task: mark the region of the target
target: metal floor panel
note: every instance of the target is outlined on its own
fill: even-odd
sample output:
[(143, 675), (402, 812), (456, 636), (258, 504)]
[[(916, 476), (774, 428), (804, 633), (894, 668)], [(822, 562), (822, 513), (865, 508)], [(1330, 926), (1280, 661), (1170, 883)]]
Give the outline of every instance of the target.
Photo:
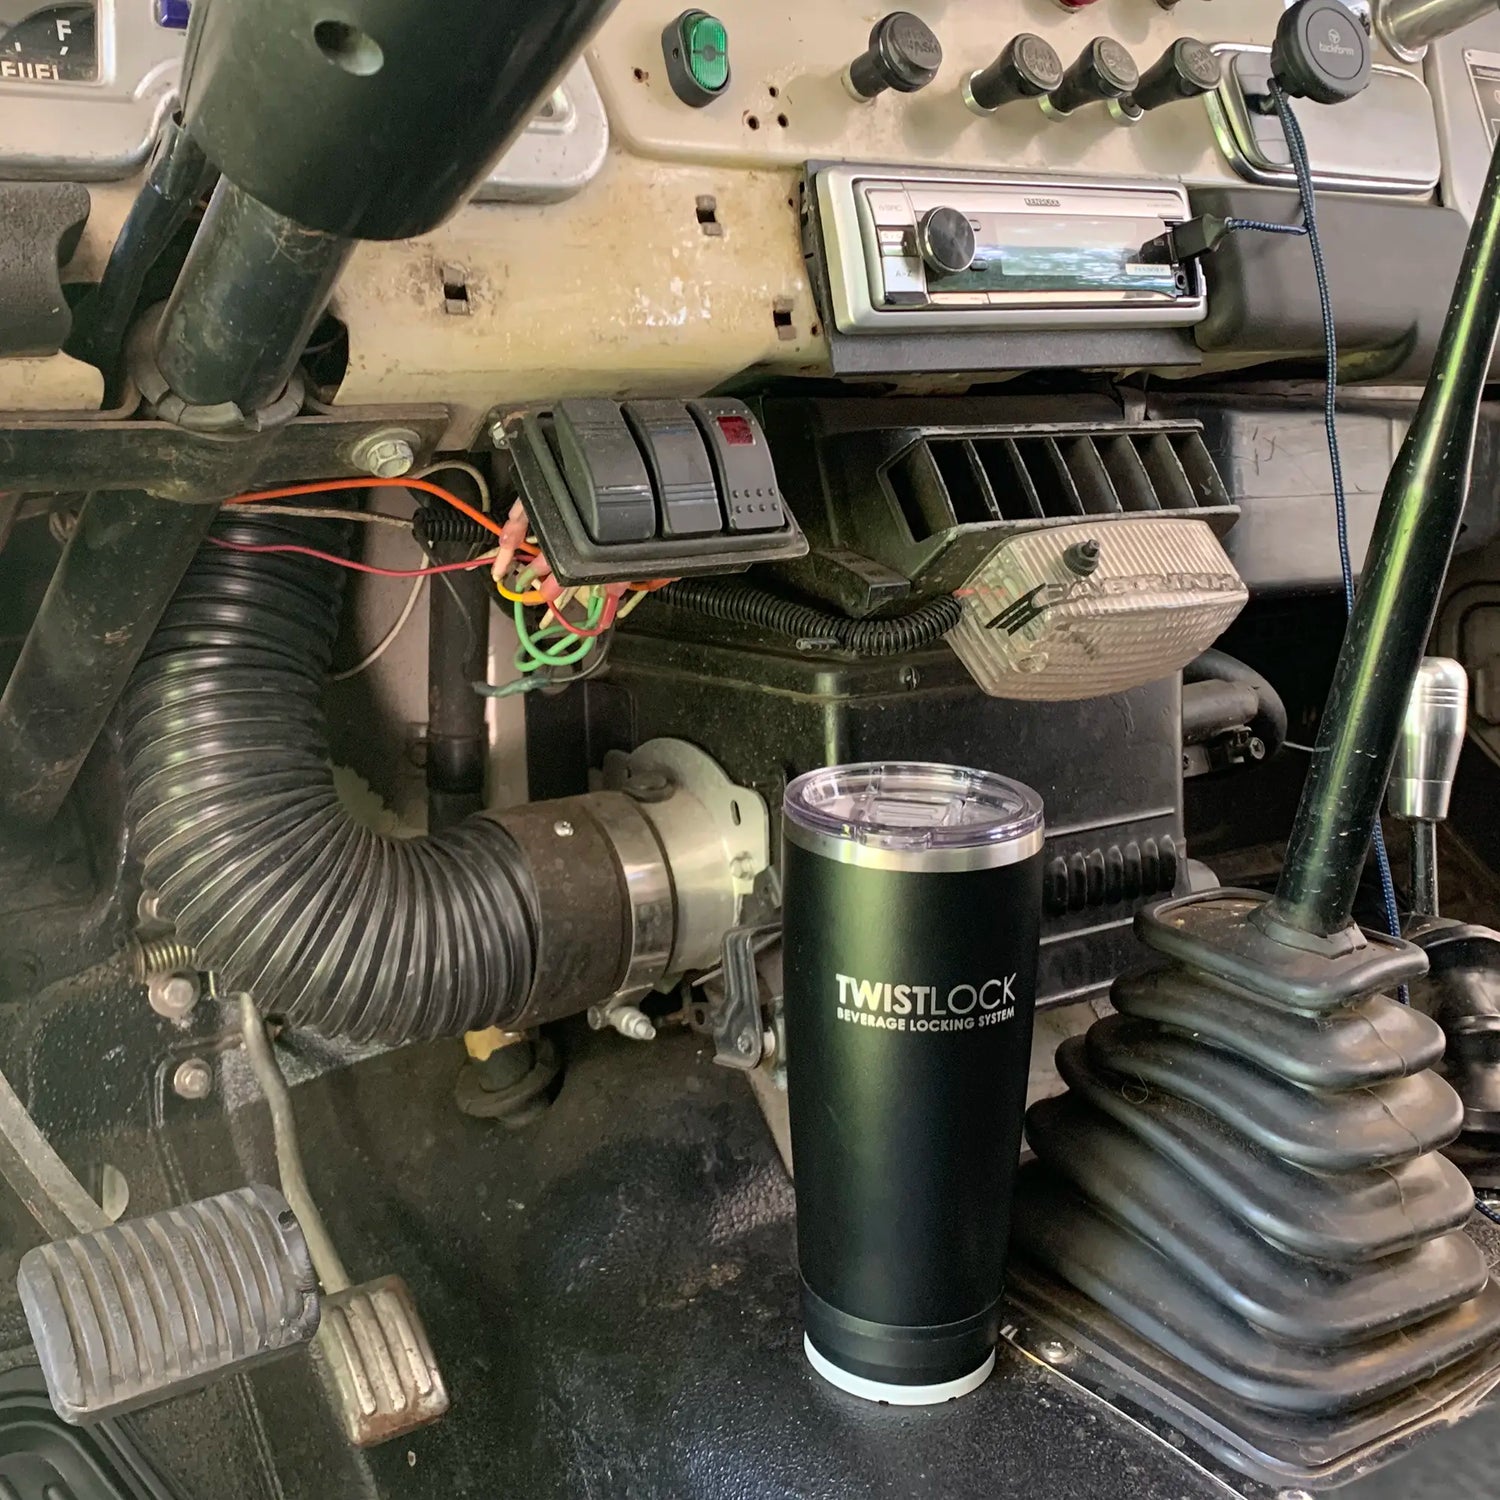
[[(131, 1418), (186, 1500), (381, 1500), (381, 1496), (545, 1500), (991, 1500), (1042, 1493), (1050, 1500), (1205, 1500), (1233, 1493), (1166, 1443), (1011, 1348), (980, 1392), (940, 1410), (873, 1407), (829, 1388), (811, 1372), (801, 1351), (791, 1187), (750, 1090), (686, 1035), (641, 1045), (576, 1026), (562, 1037), (570, 1063), (559, 1101), (539, 1122), (516, 1133), (459, 1115), (451, 1100), (462, 1044), (435, 1043), (371, 1058), (297, 1086), (293, 1094), (314, 1190), (356, 1280), (394, 1271), (410, 1282), (448, 1381), (453, 1410), (433, 1428), (361, 1455), (345, 1447), (307, 1360), (290, 1360)], [(157, 1098), (165, 1134), (147, 1134), (143, 1110), (118, 1129), (72, 1114), (83, 1131), (62, 1144), (75, 1168), (103, 1149), (132, 1183), (131, 1213), (267, 1176), (271, 1149), (264, 1109), (231, 1092), (234, 1112)], [(1340, 1500), (1494, 1500), (1500, 1490), (1488, 1456), (1500, 1451), (1500, 1412), (1490, 1410), (1429, 1439), (1390, 1470), (1340, 1492)], [(150, 1073), (131, 1036), (157, 1026), (139, 997), (68, 999), (33, 1037), (23, 1074), (38, 1088), (85, 1055), (74, 1005), (90, 1007), (97, 1032), (127, 1042), (110, 1084), (124, 1100), (130, 1072)], [(13, 1349), (24, 1341), (7, 1275), (0, 1283), (0, 1340)], [(6, 1212), (0, 1231), (1, 1276), (33, 1237)]]

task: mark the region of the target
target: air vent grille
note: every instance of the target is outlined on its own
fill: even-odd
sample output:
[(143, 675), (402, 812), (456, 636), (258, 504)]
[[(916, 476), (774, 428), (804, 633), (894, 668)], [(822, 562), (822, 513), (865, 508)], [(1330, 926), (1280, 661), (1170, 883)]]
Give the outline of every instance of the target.
[(914, 543), (958, 527), (1002, 523), (1036, 524), (1087, 517), (1158, 512), (1193, 512), (1230, 506), (1231, 501), (1197, 430), (1139, 430), (1130, 432), (927, 436), (910, 445), (888, 465), (884, 475)]

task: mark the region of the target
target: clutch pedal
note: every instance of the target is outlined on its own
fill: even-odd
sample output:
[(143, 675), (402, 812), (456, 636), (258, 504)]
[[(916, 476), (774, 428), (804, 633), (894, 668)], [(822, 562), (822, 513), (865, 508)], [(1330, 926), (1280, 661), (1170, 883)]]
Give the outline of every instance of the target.
[(69, 1424), (84, 1425), (134, 1410), (265, 1362), (309, 1343), (320, 1325), (320, 1296), (308, 1248), (296, 1217), (283, 1197), (269, 1186), (255, 1185), (34, 1248), (21, 1258), (17, 1286), (53, 1407)]

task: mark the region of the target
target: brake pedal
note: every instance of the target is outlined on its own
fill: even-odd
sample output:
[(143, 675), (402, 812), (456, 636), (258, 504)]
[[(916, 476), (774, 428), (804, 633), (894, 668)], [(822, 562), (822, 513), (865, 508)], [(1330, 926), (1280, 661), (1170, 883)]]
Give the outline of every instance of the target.
[(339, 1414), (350, 1442), (363, 1448), (402, 1436), (441, 1417), (449, 1408), (448, 1392), (411, 1293), (400, 1276), (389, 1275), (323, 1297), (323, 1326), (316, 1345), (329, 1364), (339, 1398)]
[(35, 1248), (21, 1258), (17, 1286), (54, 1409), (68, 1423), (86, 1425), (186, 1392), (293, 1351), (311, 1341), (319, 1326), (320, 1298), (308, 1248), (295, 1216), (282, 1195), (264, 1185), (253, 1185)]

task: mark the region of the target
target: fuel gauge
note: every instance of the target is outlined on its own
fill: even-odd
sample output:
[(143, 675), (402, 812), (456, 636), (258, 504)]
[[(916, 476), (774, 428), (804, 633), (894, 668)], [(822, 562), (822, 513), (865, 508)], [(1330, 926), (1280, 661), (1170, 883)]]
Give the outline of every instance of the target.
[(92, 3), (65, 3), (35, 8), (32, 0), (0, 0), (0, 82), (49, 83), (98, 81), (98, 59), (95, 8)]

